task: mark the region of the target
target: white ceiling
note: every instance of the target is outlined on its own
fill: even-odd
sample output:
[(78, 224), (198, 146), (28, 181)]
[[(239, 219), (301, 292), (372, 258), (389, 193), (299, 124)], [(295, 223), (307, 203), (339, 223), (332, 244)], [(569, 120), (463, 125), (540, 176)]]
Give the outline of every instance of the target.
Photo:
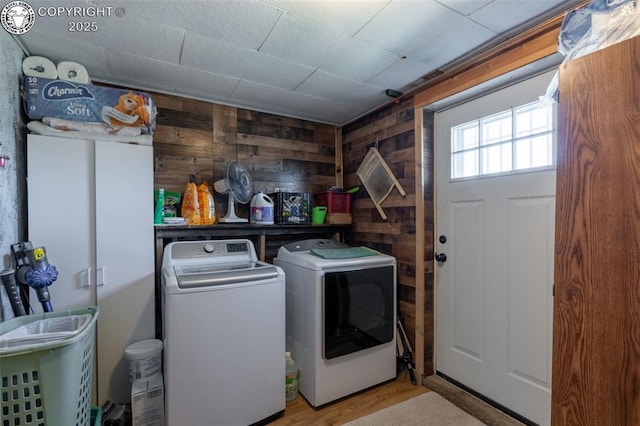
[[(28, 54), (48, 57), (55, 63), (65, 60), (78, 62), (86, 67), (92, 80), (142, 90), (167, 93), (341, 126), (393, 100), (384, 94), (386, 89), (407, 92), (425, 82), (421, 77), (436, 70), (444, 71), (472, 52), (478, 52), (563, 11), (572, 9), (583, 0), (212, 0), (206, 1), (96, 0), (44, 1), (27, 1), (37, 11), (39, 7), (77, 6), (86, 7), (112, 6), (110, 16), (91, 17), (41, 16), (37, 13), (35, 25), (28, 33), (14, 37)], [(96, 21), (97, 31), (70, 32), (71, 22)], [(124, 9), (124, 16), (116, 17), (116, 7)]]

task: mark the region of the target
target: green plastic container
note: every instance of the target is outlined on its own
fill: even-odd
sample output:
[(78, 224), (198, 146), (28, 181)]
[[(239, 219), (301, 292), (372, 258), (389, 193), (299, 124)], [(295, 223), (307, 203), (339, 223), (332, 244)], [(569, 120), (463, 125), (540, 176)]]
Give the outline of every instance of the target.
[(100, 426), (102, 421), (102, 417), (103, 411), (101, 407), (97, 407), (93, 406), (95, 407), (91, 407), (90, 416), (90, 425), (93, 426)]
[[(89, 307), (75, 310), (29, 315), (16, 318), (0, 324), (0, 425), (24, 425), (47, 426), (57, 425), (74, 426), (90, 426), (93, 359), (96, 324), (99, 311), (97, 307)], [(63, 325), (59, 328), (42, 332), (30, 331), (26, 333), (28, 341), (11, 340), (9, 344), (7, 336), (32, 328), (37, 324), (54, 323), (46, 320), (53, 319)]]

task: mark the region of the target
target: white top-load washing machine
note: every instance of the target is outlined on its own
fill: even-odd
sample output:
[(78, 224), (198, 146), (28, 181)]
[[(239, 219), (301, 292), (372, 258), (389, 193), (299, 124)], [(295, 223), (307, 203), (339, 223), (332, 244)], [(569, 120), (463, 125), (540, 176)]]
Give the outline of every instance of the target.
[(311, 239), (285, 245), (280, 248), (274, 262), (286, 272), (286, 317), (287, 347), (300, 369), (299, 391), (312, 406), (316, 407), (386, 381), (396, 378), (396, 258), (364, 247), (352, 247), (334, 240), (320, 239)]
[(258, 261), (252, 241), (239, 239), (211, 241), (183, 241), (170, 243), (164, 248), (162, 275), (162, 305), (166, 425), (194, 426), (217, 425), (242, 426), (269, 421), (283, 414), (285, 406), (285, 280), (282, 268)]

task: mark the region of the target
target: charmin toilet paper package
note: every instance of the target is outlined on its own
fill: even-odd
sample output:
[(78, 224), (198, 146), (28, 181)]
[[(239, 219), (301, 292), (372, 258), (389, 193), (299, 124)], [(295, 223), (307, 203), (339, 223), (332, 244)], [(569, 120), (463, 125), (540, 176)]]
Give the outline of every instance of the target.
[(125, 90), (78, 83), (77, 82), (29, 76), (25, 76), (22, 81), (23, 100), (25, 111), (29, 118), (36, 120), (45, 117), (54, 117), (77, 121), (106, 123), (113, 126), (139, 127), (144, 134), (153, 134), (155, 127), (156, 107), (151, 97), (146, 93), (130, 90)]

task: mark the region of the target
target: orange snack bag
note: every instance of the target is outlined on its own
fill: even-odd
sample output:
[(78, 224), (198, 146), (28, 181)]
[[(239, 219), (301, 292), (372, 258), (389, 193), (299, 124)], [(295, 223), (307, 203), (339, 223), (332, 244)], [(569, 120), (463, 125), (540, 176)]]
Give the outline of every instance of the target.
[(181, 210), (181, 215), (186, 221), (188, 225), (199, 225), (201, 222), (197, 188), (195, 183), (191, 182), (186, 184), (186, 186), (183, 198)]
[(204, 182), (197, 187), (199, 210), (200, 208), (200, 224), (204, 225), (208, 225), (215, 224), (216, 220), (214, 200), (212, 195), (209, 189), (207, 182)]

